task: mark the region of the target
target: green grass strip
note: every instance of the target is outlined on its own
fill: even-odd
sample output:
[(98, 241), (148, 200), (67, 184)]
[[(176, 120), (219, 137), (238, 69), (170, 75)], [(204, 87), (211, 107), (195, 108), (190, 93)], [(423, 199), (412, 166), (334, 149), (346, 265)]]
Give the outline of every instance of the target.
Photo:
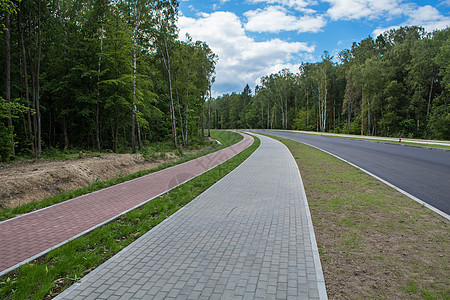
[(243, 139), (241, 135), (234, 132), (221, 130), (212, 130), (211, 134), (214, 139), (218, 140), (223, 144), (206, 152), (202, 152), (197, 154), (183, 157), (175, 162), (167, 162), (156, 168), (149, 170), (144, 170), (125, 176), (116, 178), (106, 181), (101, 181), (95, 182), (89, 186), (72, 191), (63, 192), (55, 196), (47, 198), (43, 200), (29, 203), (12, 208), (5, 208), (0, 211), (0, 222), (14, 217), (21, 214), (28, 213), (32, 211), (37, 210), (59, 203), (87, 194), (99, 190), (127, 181), (177, 165), (211, 153), (235, 144)]
[(254, 143), (248, 148), (222, 164), (214, 168), (165, 194), (122, 216), (118, 219), (66, 244), (61, 247), (34, 261), (20, 267), (16, 270), (0, 278), (0, 299), (47, 299), (55, 296), (138, 238), (195, 198), (239, 165), (259, 147), (260, 141), (256, 137)]

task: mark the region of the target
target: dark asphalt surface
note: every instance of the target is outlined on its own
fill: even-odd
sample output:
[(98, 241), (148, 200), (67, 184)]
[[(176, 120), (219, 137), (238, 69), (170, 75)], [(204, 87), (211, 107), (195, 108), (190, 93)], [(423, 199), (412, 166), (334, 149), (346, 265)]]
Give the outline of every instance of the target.
[(357, 140), (322, 136), (309, 135), (290, 132), (284, 132), (256, 130), (255, 131), (303, 142), (320, 148), (336, 155), (364, 169), (396, 186), (447, 214), (450, 214), (450, 151), (444, 151), (422, 148)]

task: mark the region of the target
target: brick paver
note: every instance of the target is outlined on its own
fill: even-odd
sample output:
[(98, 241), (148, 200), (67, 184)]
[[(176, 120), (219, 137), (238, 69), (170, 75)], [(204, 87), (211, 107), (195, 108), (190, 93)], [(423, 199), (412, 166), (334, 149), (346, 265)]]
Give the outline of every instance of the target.
[(90, 297), (97, 299), (327, 299), (325, 287), (307, 203), (299, 172), (293, 157), (284, 145), (270, 138), (259, 136), (262, 142), (260, 148), (241, 165), (183, 208), (147, 233), (60, 295), (58, 299), (84, 299)]
[(154, 173), (99, 191), (31, 213), (12, 219), (0, 223), (0, 275), (4, 274), (23, 263), (39, 256), (77, 236), (83, 234), (137, 206), (141, 205), (149, 200), (202, 173), (225, 161), (245, 149), (252, 144), (253, 138), (244, 134), (244, 139), (237, 144), (191, 161)]

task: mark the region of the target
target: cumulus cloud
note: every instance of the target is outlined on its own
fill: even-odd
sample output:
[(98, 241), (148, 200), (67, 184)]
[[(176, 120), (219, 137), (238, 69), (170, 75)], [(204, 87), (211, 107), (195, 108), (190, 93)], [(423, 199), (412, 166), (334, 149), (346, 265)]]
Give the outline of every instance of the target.
[(318, 3), (314, 0), (249, 0), (250, 3), (259, 4), (264, 3), (262, 4), (277, 5), (281, 5), (287, 7), (292, 8), (299, 11), (311, 13), (316, 11), (306, 7), (313, 5)]
[(267, 8), (248, 11), (243, 15), (249, 19), (245, 26), (246, 30), (257, 32), (264, 32), (277, 33), (281, 31), (298, 31), (299, 33), (304, 32), (316, 32), (321, 31), (326, 24), (326, 20), (321, 16), (313, 16), (307, 15), (300, 17), (289, 14), (288, 10), (280, 6), (268, 6)]
[(373, 31), (373, 36), (377, 36), (382, 33), (389, 30), (398, 28), (402, 26), (419, 26), (423, 27), (426, 31), (431, 32), (435, 30), (439, 30), (444, 29), (450, 26), (450, 17), (444, 16), (435, 8), (429, 5), (421, 6), (404, 12), (407, 16), (407, 20), (401, 24), (397, 26), (391, 26), (387, 28), (378, 28)]
[[(219, 56), (219, 60), (216, 66), (216, 80), (214, 85), (215, 95), (235, 91), (239, 91), (243, 89), (247, 83), (254, 87), (259, 81), (259, 77), (266, 75), (273, 71), (274, 66), (283, 66), (294, 65), (296, 60), (300, 60), (311, 53), (315, 51), (315, 47), (302, 42), (288, 42), (277, 39), (273, 39), (261, 42), (257, 42), (253, 39), (247, 36), (243, 25), (240, 19), (233, 12), (228, 12), (221, 11), (209, 14), (203, 13), (197, 18), (192, 18), (180, 16), (178, 23), (180, 30), (180, 36), (184, 36), (188, 32), (194, 40), (199, 40), (204, 41), (209, 45), (213, 52)], [(292, 71), (296, 71), (295, 67)]]
[(447, 26), (450, 25), (449, 18), (447, 17), (442, 16), (439, 11), (435, 8), (429, 5), (427, 5), (418, 8), (410, 14), (408, 22), (412, 24), (417, 24), (442, 23), (440, 22), (445, 21), (447, 22)]
[(402, 4), (400, 0), (324, 0), (330, 4), (330, 7), (327, 12), (332, 20), (355, 20), (363, 18), (374, 19), (382, 16), (385, 17), (393, 16), (402, 14), (404, 10), (409, 8), (410, 4)]

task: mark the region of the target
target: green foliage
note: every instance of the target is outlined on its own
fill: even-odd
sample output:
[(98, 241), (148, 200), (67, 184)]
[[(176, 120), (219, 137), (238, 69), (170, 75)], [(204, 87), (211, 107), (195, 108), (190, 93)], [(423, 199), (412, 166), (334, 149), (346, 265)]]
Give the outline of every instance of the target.
[[(0, 8), (11, 12), (10, 23), (11, 45), (11, 99), (18, 98), (25, 107), (36, 111), (36, 116), (19, 113), (17, 118), (12, 120), (13, 128), (5, 129), (2, 116), (0, 127), (2, 152), (38, 156), (47, 148), (112, 150), (118, 152), (134, 151), (133, 141), (137, 141), (139, 149), (147, 142), (158, 142), (170, 139), (171, 132), (168, 79), (164, 65), (163, 51), (171, 60), (171, 66), (174, 72), (171, 79), (181, 98), (185, 94), (184, 89), (189, 88), (189, 98), (174, 102), (175, 121), (178, 131), (188, 127), (183, 136), (185, 146), (200, 139), (202, 97), (212, 84), (216, 57), (206, 43), (177, 41), (177, 30), (178, 0), (106, 1), (86, 1), (81, 5), (76, 1), (31, 1), (1, 1)], [(15, 143), (12, 148), (5, 141), (9, 140), (8, 131), (13, 129)], [(0, 95), (5, 93), (5, 83), (3, 77), (0, 81)], [(37, 140), (43, 145), (43, 149), (37, 149)], [(189, 82), (186, 77), (188, 72), (190, 77)], [(2, 154), (1, 160), (6, 160)]]
[(440, 76), (442, 76), (443, 85), (444, 85), (447, 91), (450, 91), (450, 41), (449, 37), (450, 33), (450, 29), (446, 29), (441, 35), (447, 34), (446, 35), (447, 37), (445, 41), (440, 47), (439, 52), (434, 59), (437, 64), (441, 66), (439, 73)]
[[(450, 140), (450, 106), (447, 99), (446, 103), (440, 105), (436, 105), (433, 107), (428, 125), (428, 128), (431, 133), (433, 138), (443, 140)], [(447, 96), (441, 95), (440, 99), (441, 99)]]
[(308, 130), (312, 129), (307, 125), (307, 111), (304, 109), (298, 111), (295, 119), (294, 120), (294, 124), (293, 129), (300, 130)]
[(14, 119), (18, 119), (22, 114), (28, 110), (28, 108), (14, 100), (9, 103), (4, 99), (0, 97), (0, 162), (5, 162), (10, 160), (13, 156), (14, 139), (13, 127), (8, 127), (6, 122), (9, 118)]
[(2, 162), (9, 161), (12, 155), (13, 143), (12, 145), (11, 139), (12, 137), (11, 130), (7, 127), (1, 123), (0, 124), (0, 162)]

